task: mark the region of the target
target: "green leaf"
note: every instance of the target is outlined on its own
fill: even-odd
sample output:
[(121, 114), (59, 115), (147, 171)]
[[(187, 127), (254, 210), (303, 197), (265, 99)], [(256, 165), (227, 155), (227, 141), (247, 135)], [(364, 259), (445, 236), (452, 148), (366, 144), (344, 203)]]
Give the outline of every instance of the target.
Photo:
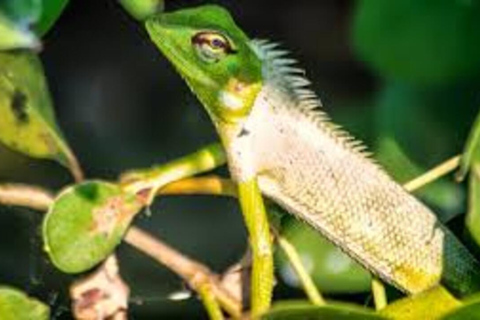
[(387, 319), (376, 314), (368, 309), (346, 304), (332, 303), (320, 307), (301, 301), (294, 301), (292, 302), (284, 302), (274, 305), (270, 311), (262, 317), (262, 320), (297, 320), (301, 319), (316, 320), (314, 319), (323, 320), (340, 320), (344, 319), (353, 320), (357, 319), (360, 320), (370, 320)]
[(0, 12), (0, 51), (7, 50), (17, 49), (34, 48), (38, 48), (40, 44), (34, 33), (26, 28), (16, 25), (10, 20)]
[(480, 5), (480, 1), (424, 0), (361, 0), (357, 4), (354, 22), (354, 46), (359, 55), (384, 77), (425, 84), (438, 84), (473, 76), (480, 71)]
[(86, 271), (105, 259), (121, 241), (123, 236), (131, 222), (142, 206), (133, 195), (125, 194), (119, 186), (101, 181), (91, 181), (70, 187), (60, 193), (46, 215), (43, 225), (43, 235), (46, 251), (55, 266), (66, 273), (76, 273)]
[(9, 287), (0, 286), (0, 319), (5, 320), (49, 320), (49, 307), (35, 299), (29, 298), (27, 295), (20, 291)]
[(59, 17), (67, 5), (70, 0), (43, 0), (42, 5), (43, 3), (42, 11), (39, 19), (35, 25), (35, 29), (39, 35), (43, 35), (48, 32), (53, 25)]
[[(416, 177), (458, 153), (464, 146), (464, 140), (467, 136), (474, 117), (478, 112), (478, 104), (476, 100), (478, 88), (477, 84), (434, 87), (422, 87), (396, 82), (387, 82), (378, 96), (377, 105), (377, 147), (375, 151), (376, 158), (397, 181), (404, 183)], [(415, 195), (443, 210), (436, 210), (444, 222), (464, 210), (464, 189), (456, 183), (449, 177), (445, 177), (416, 191)], [(452, 113), (456, 115), (452, 122)]]
[(17, 25), (20, 25), (27, 28), (32, 24), (36, 22), (39, 18), (42, 10), (42, 0), (2, 0), (0, 3), (0, 11), (8, 17), (12, 21)]
[[(375, 155), (376, 153), (376, 158), (379, 162), (395, 180), (401, 183), (405, 183), (425, 173), (427, 169), (423, 168), (412, 160), (400, 146), (398, 142), (389, 135), (385, 134), (378, 139)], [(446, 222), (456, 216), (461, 214), (464, 203), (464, 197), (459, 188), (458, 184), (454, 183), (449, 179), (444, 178), (427, 185), (414, 192), (416, 196), (421, 198), (430, 204), (435, 205), (444, 210), (439, 210), (435, 212), (440, 221)]]
[[(298, 251), (304, 265), (309, 272), (316, 285), (322, 293), (346, 293), (365, 292), (370, 290), (370, 285), (371, 277), (369, 272), (368, 272), (333, 245), (316, 231), (307, 225), (296, 220), (291, 219), (282, 229), (282, 235), (290, 241)], [(299, 287), (300, 285), (285, 255), (282, 250), (276, 250), (276, 256), (279, 267), (280, 275), (287, 284)]]
[(0, 52), (0, 142), (13, 149), (35, 158), (53, 159), (69, 168), (76, 180), (81, 180), (82, 174), (76, 159), (66, 142), (56, 123), (52, 103), (41, 63), (35, 54), (27, 52)]
[(136, 19), (142, 21), (147, 19), (151, 16), (155, 14), (163, 12), (164, 8), (164, 0), (119, 0), (120, 4), (124, 7), (125, 10)]
[(68, 3), (68, 0), (4, 0), (0, 2), (0, 12), (2, 12), (12, 21), (18, 26), (19, 26), (26, 30), (32, 26), (39, 36), (43, 35), (51, 28), (62, 12)]
[(379, 313), (387, 318), (403, 320), (430, 319), (436, 319), (461, 306), (461, 302), (453, 297), (447, 290), (442, 287), (438, 287), (431, 290), (409, 297), (396, 301), (380, 311)]
[(480, 295), (476, 294), (463, 301), (463, 305), (460, 307), (452, 311), (440, 319), (445, 320), (469, 320), (480, 319)]

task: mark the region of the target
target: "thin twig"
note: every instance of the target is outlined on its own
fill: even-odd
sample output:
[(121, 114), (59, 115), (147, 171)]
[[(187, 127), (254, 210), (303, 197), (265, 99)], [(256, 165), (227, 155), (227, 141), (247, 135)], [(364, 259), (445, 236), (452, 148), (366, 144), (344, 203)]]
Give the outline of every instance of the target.
[(455, 170), (459, 166), (460, 162), (460, 156), (456, 156), (447, 160), (425, 173), (404, 184), (403, 186), (407, 191), (411, 192), (416, 190), (434, 181)]
[(205, 282), (205, 283), (199, 286), (196, 290), (200, 297), (211, 320), (223, 320), (224, 316), (221, 309), (219, 304), (218, 299), (213, 292), (212, 287), (209, 282)]
[(310, 300), (313, 304), (318, 306), (325, 305), (325, 301), (318, 290), (308, 272), (302, 262), (301, 258), (296, 249), (286, 238), (279, 235), (277, 235), (276, 238), (280, 246), (286, 255), (301, 283), (303, 287), (305, 292)]
[(53, 195), (50, 193), (40, 188), (25, 185), (21, 184), (4, 184), (0, 186), (0, 203), (4, 205), (11, 206), (18, 206), (27, 207), (36, 210), (42, 211), (46, 211), (52, 202), (53, 200)]

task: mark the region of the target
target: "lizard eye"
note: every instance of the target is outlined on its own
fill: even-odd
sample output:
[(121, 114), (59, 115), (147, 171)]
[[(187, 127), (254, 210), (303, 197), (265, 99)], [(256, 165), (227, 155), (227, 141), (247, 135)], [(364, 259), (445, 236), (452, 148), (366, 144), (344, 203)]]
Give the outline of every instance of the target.
[(217, 32), (199, 32), (192, 37), (192, 44), (196, 52), (201, 59), (205, 61), (210, 63), (217, 62), (229, 54), (232, 54), (236, 52), (233, 48), (229, 40), (223, 35)]

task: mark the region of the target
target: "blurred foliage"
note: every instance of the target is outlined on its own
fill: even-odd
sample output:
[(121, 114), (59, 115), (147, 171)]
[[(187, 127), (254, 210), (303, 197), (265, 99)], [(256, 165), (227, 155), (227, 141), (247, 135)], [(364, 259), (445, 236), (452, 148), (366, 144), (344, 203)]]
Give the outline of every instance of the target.
[(34, 299), (30, 298), (20, 291), (7, 287), (0, 287), (0, 318), (3, 320), (46, 320), (50, 319), (48, 306)]
[(37, 34), (41, 36), (45, 34), (53, 25), (64, 9), (68, 2), (68, 0), (2, 0), (0, 3), (0, 12), (4, 13), (8, 18), (16, 24), (25, 28), (33, 28)]
[(480, 1), (474, 0), (396, 0), (392, 1), (374, 0), (360, 0), (357, 4), (357, 10), (354, 22), (354, 44), (361, 57), (381, 75), (389, 79), (402, 80), (418, 84), (432, 84), (447, 83), (458, 79), (471, 77), (477, 75), (480, 70), (480, 21), (478, 17), (480, 13)]
[(25, 27), (29, 27), (39, 21), (40, 17), (42, 13), (42, 0), (5, 0), (0, 3), (0, 11), (6, 15), (12, 22), (18, 25), (21, 25)]
[[(378, 130), (381, 136), (389, 136), (396, 140), (414, 162), (419, 162), (424, 166), (433, 166), (461, 151), (463, 144), (479, 106), (478, 86), (479, 82), (452, 84), (448, 86), (419, 86), (403, 83), (386, 81), (377, 95), (376, 101)], [(413, 178), (404, 176), (399, 179)]]
[(2, 115), (0, 119), (0, 141), (11, 148), (36, 158), (54, 159), (63, 165), (71, 169), (74, 175), (80, 175), (77, 161), (74, 156), (57, 125), (48, 88), (45, 79), (42, 65), (35, 53), (21, 52), (0, 52), (0, 111)]
[(119, 2), (124, 8), (127, 12), (136, 19), (141, 21), (146, 19), (150, 16), (154, 14), (162, 12), (164, 8), (164, 0), (119, 0)]

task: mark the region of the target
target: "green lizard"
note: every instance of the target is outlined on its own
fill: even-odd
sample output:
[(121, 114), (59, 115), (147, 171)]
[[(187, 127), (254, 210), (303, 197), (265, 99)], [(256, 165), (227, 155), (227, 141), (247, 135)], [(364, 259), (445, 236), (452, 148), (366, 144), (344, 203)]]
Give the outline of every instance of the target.
[[(286, 57), (286, 52), (277, 49), (275, 44), (257, 40), (250, 40), (234, 22), (227, 11), (217, 6), (204, 6), (154, 16), (146, 21), (146, 27), (153, 41), (179, 72), (207, 110), (219, 135), (226, 154), (232, 179), (239, 184), (239, 194), (253, 248), (253, 313), (263, 312), (268, 306), (272, 284), (270, 275), (272, 268), (268, 223), (264, 221), (263, 206), (259, 192), (314, 227), (331, 241), (373, 273), (406, 293), (415, 294), (441, 283), (456, 294), (462, 296), (480, 290), (480, 266), (475, 259), (450, 231), (445, 228), (431, 211), (390, 178), (365, 152), (363, 145), (331, 122), (326, 114), (319, 109), (321, 103), (314, 93), (307, 88), (309, 83), (304, 76), (304, 72), (294, 66), (295, 61)], [(255, 306), (255, 297), (265, 300)]]

